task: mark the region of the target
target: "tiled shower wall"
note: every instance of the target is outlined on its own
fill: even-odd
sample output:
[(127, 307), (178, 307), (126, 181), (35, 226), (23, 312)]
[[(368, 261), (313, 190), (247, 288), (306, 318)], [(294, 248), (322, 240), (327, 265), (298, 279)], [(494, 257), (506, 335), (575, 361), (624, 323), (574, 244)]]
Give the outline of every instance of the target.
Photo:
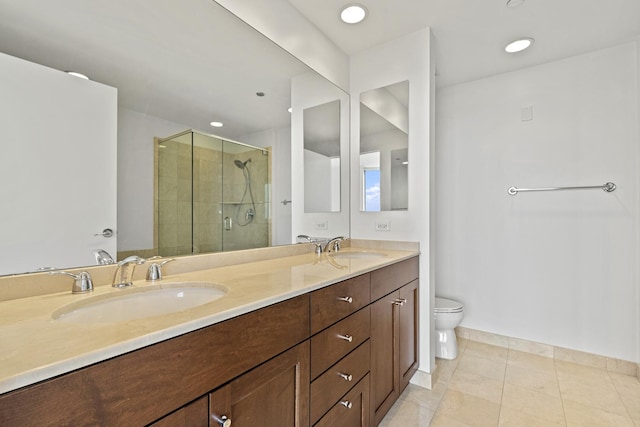
[[(171, 256), (234, 250), (270, 246), (270, 223), (269, 184), (271, 175), (269, 155), (260, 150), (250, 150), (237, 153), (227, 153), (215, 148), (196, 146), (191, 150), (191, 138), (189, 134), (161, 144), (165, 147), (159, 149), (156, 173), (157, 184), (156, 221), (154, 243), (160, 256)], [(244, 227), (246, 209), (251, 207), (249, 191), (244, 199), (244, 203), (240, 205), (245, 186), (244, 172), (233, 164), (235, 160), (245, 161), (250, 158), (248, 165), (251, 176), (251, 185), (256, 206), (254, 219)], [(230, 218), (228, 229), (223, 226), (226, 217)], [(193, 181), (191, 166), (193, 161)], [(233, 144), (225, 140), (224, 144)]]

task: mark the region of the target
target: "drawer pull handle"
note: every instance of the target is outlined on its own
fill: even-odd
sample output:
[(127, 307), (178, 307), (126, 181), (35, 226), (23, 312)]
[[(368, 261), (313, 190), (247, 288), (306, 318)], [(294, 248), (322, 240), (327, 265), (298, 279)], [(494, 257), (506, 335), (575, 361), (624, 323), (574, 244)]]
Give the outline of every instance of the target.
[(338, 373), (338, 375), (346, 381), (351, 382), (353, 380), (353, 376), (350, 374)]
[(347, 334), (348, 335), (342, 335), (338, 334), (337, 337), (346, 341), (351, 342), (353, 341), (353, 337), (352, 336)]
[(349, 303), (350, 305), (353, 301), (353, 298), (349, 296), (345, 297), (340, 297), (336, 298), (340, 301), (343, 301)]
[(351, 409), (353, 405), (351, 401), (345, 400), (347, 401), (342, 401), (339, 403), (349, 409)]
[(399, 306), (403, 306), (407, 301), (407, 300), (402, 298), (398, 298), (393, 301), (393, 304)]

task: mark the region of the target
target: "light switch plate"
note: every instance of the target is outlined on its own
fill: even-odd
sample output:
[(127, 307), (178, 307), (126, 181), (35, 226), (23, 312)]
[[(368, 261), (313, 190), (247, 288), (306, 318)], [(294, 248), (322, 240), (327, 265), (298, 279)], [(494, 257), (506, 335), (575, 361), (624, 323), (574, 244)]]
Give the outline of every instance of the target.
[(315, 225), (315, 229), (318, 230), (327, 230), (328, 228), (328, 221), (326, 220), (322, 221), (316, 221)]
[(375, 224), (375, 230), (378, 231), (390, 231), (390, 221), (386, 220), (388, 221), (376, 221)]

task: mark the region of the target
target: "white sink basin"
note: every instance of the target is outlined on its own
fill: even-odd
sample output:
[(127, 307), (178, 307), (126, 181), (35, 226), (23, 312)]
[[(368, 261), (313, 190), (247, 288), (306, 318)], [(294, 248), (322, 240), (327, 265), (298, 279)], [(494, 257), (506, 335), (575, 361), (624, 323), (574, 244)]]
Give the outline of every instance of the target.
[(387, 254), (378, 252), (362, 251), (353, 251), (349, 252), (335, 252), (330, 255), (335, 259), (366, 259), (383, 258), (388, 256)]
[(186, 310), (209, 303), (222, 297), (229, 291), (227, 287), (208, 282), (181, 282), (179, 283), (167, 283), (117, 290), (106, 294), (89, 297), (67, 305), (59, 309), (52, 314), (53, 319), (58, 321), (88, 323), (124, 321), (168, 314)]

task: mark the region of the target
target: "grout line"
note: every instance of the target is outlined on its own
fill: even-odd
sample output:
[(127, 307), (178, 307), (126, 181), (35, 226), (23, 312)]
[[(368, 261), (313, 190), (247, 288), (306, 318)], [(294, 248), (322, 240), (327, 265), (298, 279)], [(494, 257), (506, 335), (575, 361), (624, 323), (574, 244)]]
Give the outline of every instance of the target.
[(553, 362), (554, 370), (559, 393), (560, 397), (560, 401), (562, 408), (564, 420), (564, 425), (567, 426), (568, 422), (565, 409), (563, 394), (560, 384), (557, 367), (556, 365), (556, 361), (555, 357), (552, 358)]

